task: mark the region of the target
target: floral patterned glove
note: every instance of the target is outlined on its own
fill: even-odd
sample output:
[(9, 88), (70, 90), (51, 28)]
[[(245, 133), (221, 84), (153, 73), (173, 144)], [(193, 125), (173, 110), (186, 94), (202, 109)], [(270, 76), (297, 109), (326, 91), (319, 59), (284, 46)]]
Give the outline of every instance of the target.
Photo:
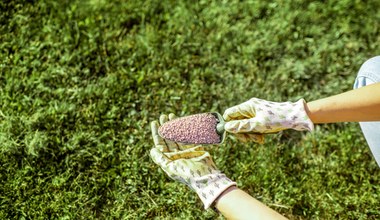
[(308, 116), (304, 108), (305, 101), (302, 99), (294, 103), (290, 102), (280, 102), (282, 103), (268, 101), (256, 98), (253, 98), (245, 102), (236, 106), (229, 108), (225, 111), (223, 116), (226, 121), (225, 130), (230, 133), (241, 134), (252, 132), (259, 133), (273, 133), (288, 129), (292, 129), (300, 131), (305, 130), (312, 131), (314, 127), (313, 123)]
[[(155, 147), (151, 149), (150, 154), (152, 160), (162, 168), (169, 177), (187, 185), (191, 189), (196, 192), (203, 203), (205, 209), (209, 208), (218, 197), (221, 194), (227, 189), (232, 186), (236, 186), (236, 183), (227, 178), (222, 172), (217, 169), (209, 153), (205, 151), (203, 146), (183, 145), (162, 139), (158, 134), (158, 129), (159, 125), (157, 121), (151, 123), (152, 134), (154, 141)], [(161, 123), (165, 123), (165, 116), (161, 116)], [(172, 119), (176, 116), (170, 114), (168, 118)], [(177, 145), (179, 147), (171, 148), (169, 146)]]

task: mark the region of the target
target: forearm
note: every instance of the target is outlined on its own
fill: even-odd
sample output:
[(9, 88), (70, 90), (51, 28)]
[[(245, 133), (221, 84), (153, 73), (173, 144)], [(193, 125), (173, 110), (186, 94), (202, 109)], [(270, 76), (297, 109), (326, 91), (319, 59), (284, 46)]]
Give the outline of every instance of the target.
[(256, 219), (260, 220), (264, 219), (268, 220), (275, 219), (287, 219), (272, 209), (268, 207), (259, 201), (255, 199), (240, 189), (236, 188), (237, 189), (229, 190), (225, 193), (216, 201), (215, 205), (218, 210), (228, 219), (247, 219), (252, 220)]
[(318, 100), (310, 102), (306, 104), (305, 108), (310, 118), (315, 124), (322, 123), (345, 122), (374, 121), (380, 121), (380, 82), (375, 84), (369, 85), (358, 89), (349, 91), (341, 94)]

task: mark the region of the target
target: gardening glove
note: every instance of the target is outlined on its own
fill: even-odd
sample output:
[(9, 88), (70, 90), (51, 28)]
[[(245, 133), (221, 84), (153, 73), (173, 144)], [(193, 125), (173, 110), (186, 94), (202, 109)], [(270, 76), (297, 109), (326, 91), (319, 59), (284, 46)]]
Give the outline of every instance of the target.
[(280, 102), (282, 103), (268, 101), (256, 98), (253, 98), (245, 102), (236, 106), (227, 109), (224, 113), (223, 118), (227, 121), (225, 125), (225, 130), (228, 132), (238, 134), (242, 134), (250, 132), (261, 133), (275, 133), (287, 129), (292, 129), (300, 131), (305, 130), (312, 131), (314, 127), (313, 123), (308, 116), (305, 110), (305, 100), (302, 99), (294, 103), (290, 102)]
[[(167, 141), (161, 138), (158, 134), (158, 122), (154, 120), (151, 124), (151, 129), (155, 146), (150, 152), (150, 155), (153, 161), (163, 169), (167, 175), (173, 179), (185, 184), (191, 189), (196, 192), (203, 203), (205, 209), (209, 208), (214, 202), (220, 194), (221, 194), (227, 189), (232, 186), (236, 186), (236, 183), (232, 181), (217, 169), (209, 153), (205, 151), (203, 146), (183, 145), (174, 142), (170, 144), (176, 144), (180, 150), (176, 148), (172, 148), (166, 144)], [(165, 116), (161, 116), (161, 118), (165, 118)], [(161, 120), (161, 123), (166, 122)]]

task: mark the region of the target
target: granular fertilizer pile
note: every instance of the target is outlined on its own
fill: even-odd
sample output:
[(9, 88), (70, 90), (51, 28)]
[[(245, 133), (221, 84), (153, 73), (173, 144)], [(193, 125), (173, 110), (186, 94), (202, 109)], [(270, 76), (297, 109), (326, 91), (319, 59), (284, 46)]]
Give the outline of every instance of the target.
[(172, 120), (165, 123), (159, 128), (159, 132), (160, 136), (166, 139), (182, 143), (205, 144), (215, 144), (220, 143), (221, 139), (217, 132), (216, 128), (218, 120), (213, 114), (209, 113), (202, 113), (183, 117)]

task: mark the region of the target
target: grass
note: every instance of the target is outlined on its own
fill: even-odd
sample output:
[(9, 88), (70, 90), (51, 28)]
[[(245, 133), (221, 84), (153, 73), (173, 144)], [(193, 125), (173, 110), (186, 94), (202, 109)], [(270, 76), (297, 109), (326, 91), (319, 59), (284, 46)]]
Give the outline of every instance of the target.
[[(294, 101), (302, 97), (311, 100), (350, 90), (360, 65), (367, 59), (380, 53), (377, 44), (380, 39), (378, 1), (372, 0), (365, 2), (347, 0), (309, 1), (193, 1), (148, 0), (144, 1), (66, 0), (27, 1), (15, 0), (0, 3), (0, 181), (0, 219), (213, 219), (222, 217), (210, 210), (204, 211), (197, 196), (184, 186), (171, 180), (150, 160), (148, 153), (153, 144), (150, 135), (149, 122), (158, 118), (161, 113), (173, 113), (185, 115), (211, 111), (223, 112), (227, 108), (253, 97), (277, 101)], [(380, 172), (356, 123), (341, 123), (327, 125), (319, 125), (313, 133), (287, 131), (280, 134), (267, 136), (265, 145), (243, 144), (231, 139), (221, 146), (209, 147), (219, 168), (253, 196), (291, 219), (380, 219)]]

